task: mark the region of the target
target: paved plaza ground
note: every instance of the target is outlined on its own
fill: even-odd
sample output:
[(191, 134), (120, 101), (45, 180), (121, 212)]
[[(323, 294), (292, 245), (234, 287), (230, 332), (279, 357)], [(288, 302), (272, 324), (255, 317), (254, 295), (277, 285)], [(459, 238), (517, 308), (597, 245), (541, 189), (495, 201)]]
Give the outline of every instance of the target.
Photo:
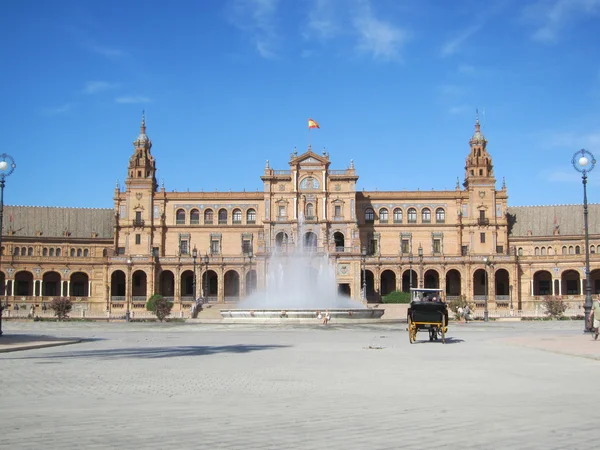
[(44, 335), (60, 339), (82, 339), (81, 343), (0, 354), (2, 385), (0, 416), (0, 448), (13, 449), (131, 449), (365, 449), (431, 448), (590, 449), (600, 446), (600, 342), (582, 333), (583, 322), (504, 322), (450, 324), (448, 344), (426, 342), (427, 334), (419, 333), (420, 342), (410, 345), (405, 324), (355, 325), (351, 324), (272, 326), (209, 324), (4, 322), (5, 337)]

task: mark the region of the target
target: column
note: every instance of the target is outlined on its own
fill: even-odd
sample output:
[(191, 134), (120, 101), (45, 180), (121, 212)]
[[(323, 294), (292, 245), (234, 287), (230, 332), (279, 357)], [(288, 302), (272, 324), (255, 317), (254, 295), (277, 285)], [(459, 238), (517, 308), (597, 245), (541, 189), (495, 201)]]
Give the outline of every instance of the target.
[(532, 298), (534, 295), (534, 281), (533, 278), (530, 282), (530, 294)]
[(224, 280), (223, 267), (219, 267), (217, 272), (218, 278), (218, 285), (217, 302), (220, 303), (224, 303)]
[(70, 296), (70, 280), (67, 280), (67, 290), (66, 295), (67, 297)]
[(91, 297), (92, 297), (92, 284), (91, 280), (88, 280), (88, 298)]

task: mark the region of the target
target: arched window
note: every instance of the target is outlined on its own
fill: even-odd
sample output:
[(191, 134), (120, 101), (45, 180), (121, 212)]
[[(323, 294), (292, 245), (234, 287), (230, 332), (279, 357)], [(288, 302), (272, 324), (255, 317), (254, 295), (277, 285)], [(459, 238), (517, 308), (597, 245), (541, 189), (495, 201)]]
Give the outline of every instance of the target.
[(256, 211), (253, 209), (249, 209), (246, 214), (246, 218), (247, 224), (255, 224), (256, 222)]
[(19, 256), (20, 250), (20, 248), (19, 247), (15, 247), (13, 251), (14, 256)]
[(595, 247), (596, 246), (592, 245), (590, 247), (590, 253), (593, 254), (595, 253)]
[(580, 246), (576, 246), (575, 249), (575, 254), (580, 254)]
[(240, 209), (235, 209), (232, 214), (233, 225), (234, 224), (241, 224), (242, 222), (242, 213)]
[(520, 247), (518, 249), (518, 256), (523, 256), (523, 249), (524, 248)]
[(33, 256), (33, 247), (29, 247), (28, 250), (28, 256)]
[(82, 249), (77, 249), (77, 257), (81, 257), (82, 255)]
[(194, 225), (195, 224), (199, 224), (200, 219), (200, 215), (198, 210), (197, 209), (193, 209), (190, 214), (190, 224)]
[(562, 248), (562, 255), (567, 255), (567, 248), (568, 247), (564, 246)]
[(72, 248), (70, 250), (70, 257), (75, 257), (75, 250), (76, 249)]
[(42, 252), (42, 256), (47, 256), (48, 254), (48, 250), (47, 248), (43, 248)]
[(543, 247), (541, 249), (541, 254), (542, 256), (546, 256), (546, 249), (547, 248)]
[(50, 257), (54, 257), (55, 255), (55, 250), (54, 248), (50, 248), (49, 255)]
[(58, 248), (56, 250), (56, 256), (59, 257), (61, 256), (61, 250), (62, 249)]
[(534, 254), (535, 256), (539, 256), (540, 255), (540, 251), (539, 247), (535, 247)]
[(407, 212), (407, 217), (408, 223), (416, 223), (417, 221), (417, 212), (415, 208), (410, 208)]
[(365, 223), (374, 223), (374, 210), (371, 208), (367, 208), (365, 211)]
[(307, 203), (306, 205), (305, 212), (306, 220), (315, 220), (314, 207), (315, 206), (311, 203)]
[(88, 249), (84, 249), (83, 254), (84, 257), (88, 257), (89, 255), (89, 251)]
[(574, 248), (573, 246), (569, 246), (569, 254), (572, 255), (574, 254)]
[(380, 223), (388, 223), (388, 210), (385, 208), (383, 208), (379, 210), (379, 219)]
[(431, 210), (428, 208), (424, 208), (422, 211), (422, 223), (431, 223)]
[(213, 223), (213, 218), (214, 214), (212, 210), (211, 209), (207, 209), (204, 213), (204, 224), (207, 225), (212, 225)]
[(220, 209), (218, 212), (218, 222), (220, 225), (224, 225), (227, 224), (228, 217), (228, 213), (226, 209)]
[(178, 209), (176, 213), (176, 224), (179, 225), (185, 224), (186, 215), (184, 210), (182, 209)]
[(400, 208), (396, 208), (393, 212), (393, 217), (394, 223), (402, 223), (403, 219), (403, 216), (402, 211)]
[(445, 210), (442, 208), (437, 208), (436, 211), (436, 223), (445, 223)]
[(553, 247), (548, 247), (548, 255), (553, 255), (555, 254), (554, 249)]
[(21, 250), (21, 256), (26, 256), (27, 252), (27, 248), (26, 247), (22, 247)]

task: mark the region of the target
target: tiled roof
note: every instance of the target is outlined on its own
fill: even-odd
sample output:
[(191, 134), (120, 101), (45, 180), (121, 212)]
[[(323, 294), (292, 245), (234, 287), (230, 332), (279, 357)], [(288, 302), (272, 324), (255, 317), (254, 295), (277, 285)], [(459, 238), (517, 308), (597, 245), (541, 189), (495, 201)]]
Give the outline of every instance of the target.
[[(530, 206), (508, 207), (509, 219), (509, 223), (514, 222), (511, 229), (510, 235), (516, 237), (525, 237), (529, 235), (529, 231), (531, 231), (531, 236), (550, 236), (554, 235), (555, 226), (558, 226), (560, 235), (583, 235), (584, 231), (583, 205), (562, 205)], [(590, 234), (600, 234), (600, 204), (588, 204), (588, 230)]]
[[(54, 207), (20, 206), (5, 206), (4, 211), (2, 229), (2, 235), (36, 237), (40, 231), (42, 237), (65, 237), (65, 231), (69, 233), (68, 237), (75, 238), (93, 238), (93, 233), (97, 233), (97, 238), (113, 238), (113, 209)], [(11, 229), (13, 233), (8, 233)]]

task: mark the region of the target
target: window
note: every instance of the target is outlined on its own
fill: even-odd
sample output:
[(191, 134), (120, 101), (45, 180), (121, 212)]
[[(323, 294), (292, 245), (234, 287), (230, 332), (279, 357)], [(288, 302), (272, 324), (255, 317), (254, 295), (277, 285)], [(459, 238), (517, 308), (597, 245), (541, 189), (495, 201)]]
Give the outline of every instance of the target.
[(595, 253), (595, 249), (594, 245), (591, 245), (590, 248), (590, 253), (593, 254)]
[(437, 253), (435, 254), (441, 253), (441, 239), (434, 239), (433, 242), (433, 253)]
[(499, 254), (503, 254), (504, 252), (503, 246), (501, 245), (497, 245), (496, 248), (496, 253)]
[(219, 254), (220, 252), (220, 241), (216, 239), (212, 239), (214, 240), (211, 240), (211, 254)]
[(48, 250), (47, 248), (43, 248), (42, 252), (42, 256), (47, 256), (48, 254)]
[(568, 247), (564, 246), (562, 248), (562, 255), (567, 255), (567, 248)]
[(539, 247), (535, 247), (534, 251), (534, 255), (537, 256), (541, 255), (540, 254), (540, 250)]
[(28, 256), (33, 256), (33, 247), (29, 247), (28, 250)]
[(486, 239), (485, 241), (485, 233), (480, 233), (480, 243), (485, 243)]
[(286, 217), (286, 210), (285, 206), (281, 205), (280, 205), (278, 209), (278, 217), (282, 218)]
[(176, 224), (179, 225), (185, 224), (185, 212), (183, 209), (179, 209), (176, 213)]
[(410, 253), (410, 243), (409, 239), (402, 239), (401, 242), (401, 251), (403, 254), (407, 254)]
[(422, 223), (431, 223), (431, 210), (427, 208), (426, 208), (422, 210)]
[(140, 245), (141, 243), (141, 234), (136, 234), (135, 237), (135, 243), (136, 245)]
[(55, 255), (55, 249), (53, 248), (51, 248), (49, 254), (50, 257), (54, 257)]
[(407, 213), (407, 217), (408, 223), (416, 223), (417, 221), (417, 213), (415, 208), (410, 208)]
[(70, 257), (75, 257), (75, 249), (71, 248), (70, 251)]
[(550, 293), (550, 280), (539, 280), (538, 284), (539, 286), (539, 295), (549, 295)]
[(580, 246), (576, 246), (575, 249), (575, 254), (580, 254)]
[(188, 242), (187, 240), (181, 240), (180, 242), (180, 246), (179, 251), (180, 249), (180, 254), (185, 255), (186, 255), (189, 253)]
[(235, 209), (232, 214), (233, 225), (234, 224), (241, 224), (242, 222), (242, 213), (240, 209)]
[(117, 254), (120, 255), (124, 255), (125, 253), (125, 247), (118, 247), (117, 250)]
[(443, 208), (440, 208), (436, 209), (436, 223), (445, 223), (445, 212)]
[(378, 251), (378, 240), (376, 239), (372, 239), (370, 240), (369, 249), (369, 254), (372, 255), (376, 255)]
[(541, 249), (541, 254), (542, 256), (546, 256), (546, 249), (547, 248), (543, 247)]
[(334, 217), (340, 218), (341, 216), (342, 218), (341, 207), (340, 205), (336, 205), (334, 208)]
[(485, 220), (485, 210), (481, 210), (479, 211), (480, 215), (480, 219), (482, 220)]
[(388, 210), (384, 208), (381, 208), (379, 212), (379, 219), (380, 223), (388, 223)]
[(59, 257), (61, 256), (61, 250), (62, 249), (58, 248), (56, 250), (56, 256)]
[(367, 208), (365, 211), (365, 223), (374, 223), (374, 210), (371, 208)]
[(226, 209), (220, 209), (218, 213), (218, 221), (219, 225), (226, 225), (228, 220), (228, 213)]
[(307, 203), (306, 208), (306, 220), (315, 220), (314, 207), (315, 206), (311, 203)]
[(573, 246), (569, 246), (569, 254), (572, 255), (574, 254), (574, 248)]
[(400, 208), (396, 208), (393, 212), (393, 219), (394, 223), (402, 223), (403, 219), (402, 215), (402, 211)]
[(26, 247), (22, 247), (21, 250), (21, 256), (26, 256), (27, 252), (27, 248)]
[(19, 254), (19, 247), (15, 247), (13, 251), (13, 255), (16, 256), (20, 255)]
[(88, 249), (84, 249), (83, 254), (84, 257), (88, 257), (89, 255), (89, 251)]
[(463, 245), (461, 248), (461, 254), (462, 256), (466, 256), (468, 255), (469, 249), (467, 245)]
[(246, 214), (247, 225), (248, 224), (255, 224), (256, 222), (256, 211), (253, 209), (249, 209)]
[(207, 225), (212, 225), (213, 223), (213, 212), (211, 209), (207, 209), (204, 214), (204, 224)]
[(194, 224), (195, 225), (199, 224), (200, 220), (200, 215), (198, 210), (197, 209), (193, 209), (190, 214), (190, 224)]
[(159, 255), (159, 247), (153, 247), (152, 250), (152, 254), (154, 257), (158, 257)]
[(243, 239), (242, 242), (242, 253), (245, 255), (252, 253), (252, 248), (251, 241), (248, 239)]
[(578, 280), (566, 280), (566, 284), (567, 294), (570, 295), (575, 295), (579, 294), (579, 288), (578, 290), (579, 285)]
[(136, 211), (135, 214), (135, 220), (136, 224), (141, 224), (142, 220), (142, 215), (141, 211)]
[(82, 249), (77, 249), (77, 257), (81, 257), (82, 255)]

